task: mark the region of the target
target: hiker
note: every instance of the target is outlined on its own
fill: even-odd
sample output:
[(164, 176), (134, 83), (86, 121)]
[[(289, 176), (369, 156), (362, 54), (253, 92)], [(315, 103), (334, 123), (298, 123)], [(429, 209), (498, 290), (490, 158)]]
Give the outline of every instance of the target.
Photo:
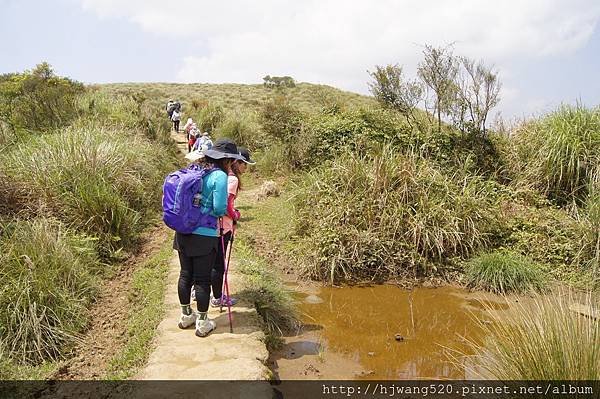
[(171, 121), (172, 114), (174, 109), (174, 102), (171, 98), (167, 103), (165, 110), (166, 110), (168, 117)]
[(194, 123), (191, 117), (189, 117), (186, 122), (186, 123), (183, 128), (183, 131), (187, 134), (189, 134), (190, 129), (194, 126)]
[[(181, 268), (178, 285), (178, 294), (182, 312), (178, 324), (179, 328), (184, 329), (196, 325), (196, 336), (205, 337), (216, 328), (216, 323), (208, 318), (207, 313), (209, 306), (211, 287), (211, 274), (221, 242), (219, 236), (219, 218), (225, 214), (227, 209), (227, 171), (231, 169), (231, 164), (237, 159), (241, 159), (236, 144), (227, 139), (220, 139), (212, 149), (205, 152), (204, 159), (208, 168), (216, 168), (202, 179), (202, 190), (199, 198), (203, 216), (201, 224), (190, 234), (175, 233), (173, 248), (178, 251)], [(190, 292), (194, 284), (197, 307), (197, 313), (191, 310)]]
[(181, 117), (181, 113), (178, 109), (174, 109), (172, 114), (171, 119), (173, 123), (173, 127), (176, 133), (180, 132), (179, 131), (179, 126)]
[(237, 303), (237, 299), (228, 296), (222, 292), (223, 284), (223, 278), (225, 270), (225, 260), (228, 245), (231, 240), (234, 233), (234, 226), (240, 218), (240, 212), (235, 207), (235, 200), (242, 186), (240, 177), (246, 170), (248, 164), (256, 164), (250, 159), (250, 155), (247, 149), (243, 147), (237, 147), (242, 158), (232, 163), (228, 176), (228, 192), (227, 213), (222, 217), (223, 229), (223, 246), (219, 248), (216, 261), (212, 273), (212, 286), (213, 296), (211, 299), (211, 306), (215, 307), (228, 306), (232, 306)]
[(196, 148), (194, 147), (197, 141), (197, 134), (198, 130), (193, 127), (189, 131), (187, 135), (188, 141), (188, 152), (193, 152)]
[(213, 145), (212, 141), (208, 132), (204, 132), (195, 145), (195, 149), (200, 149), (202, 148), (211, 149)]

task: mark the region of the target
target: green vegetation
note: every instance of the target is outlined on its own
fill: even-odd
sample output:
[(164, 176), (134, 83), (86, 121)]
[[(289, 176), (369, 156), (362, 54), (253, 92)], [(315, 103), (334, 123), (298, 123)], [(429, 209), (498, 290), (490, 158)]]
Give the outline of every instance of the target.
[(600, 323), (592, 318), (581, 315), (571, 310), (570, 306), (575, 302), (583, 302), (590, 310), (598, 312), (599, 304), (588, 296), (586, 300), (574, 301), (572, 294), (553, 296), (536, 297), (532, 304), (515, 304), (509, 319), (491, 311), (492, 323), (481, 323), (481, 329), (490, 336), (484, 346), (473, 345), (476, 353), (474, 370), (478, 370), (482, 378), (501, 380), (598, 380), (600, 376)]
[(313, 255), (302, 263), (310, 276), (331, 281), (361, 279), (380, 281), (395, 277), (411, 277), (427, 272), (450, 257), (467, 256), (488, 243), (497, 218), (495, 186), (475, 176), (456, 173), (451, 175), (442, 173), (429, 162), (413, 154), (403, 154), (385, 146), (374, 158), (361, 157), (353, 153), (345, 153), (309, 175), (297, 200), (298, 215), (296, 233), (304, 238), (302, 248), (315, 248), (309, 252)]
[(578, 106), (562, 106), (556, 111), (540, 119), (525, 123), (515, 134), (516, 159), (515, 167), (523, 173), (518, 175), (525, 181), (558, 203), (563, 204), (575, 201), (581, 204), (592, 190), (600, 188), (600, 108), (590, 109)]
[(0, 263), (4, 266), (0, 278), (1, 289), (0, 294), (0, 351), (10, 359), (21, 364), (33, 364), (60, 358), (64, 352), (65, 347), (73, 343), (77, 333), (87, 322), (85, 310), (93, 298), (97, 281), (96, 276), (101, 265), (95, 253), (93, 243), (89, 238), (75, 234), (56, 220), (41, 218), (29, 221), (21, 220), (3, 223), (0, 227)]
[(78, 96), (84, 91), (83, 85), (67, 78), (56, 76), (49, 64), (44, 62), (36, 66), (33, 70), (20, 73), (5, 74), (0, 76), (0, 120), (10, 127), (14, 131), (18, 129), (24, 129), (36, 131), (68, 125), (77, 115), (75, 104)]
[(467, 265), (465, 271), (467, 284), (472, 287), (486, 290), (502, 294), (505, 293), (523, 293), (530, 290), (541, 291), (545, 288), (546, 279), (542, 270), (530, 260), (519, 254), (509, 251), (499, 251), (480, 255), (470, 260)]
[(34, 192), (48, 213), (56, 215), (74, 228), (97, 238), (99, 251), (105, 258), (120, 248), (131, 248), (144, 225), (144, 221), (155, 208), (160, 198), (162, 179), (172, 167), (164, 158), (154, 156), (160, 151), (159, 145), (154, 145), (140, 137), (129, 137), (116, 130), (93, 126), (67, 128), (53, 134), (37, 136), (15, 146), (3, 160), (0, 167), (6, 176), (28, 187), (30, 192)]
[(266, 342), (270, 350), (276, 348), (283, 333), (298, 327), (299, 317), (293, 303), (291, 292), (284, 287), (276, 273), (262, 257), (255, 255), (255, 250), (242, 239), (236, 240), (236, 258), (240, 262), (236, 270), (244, 276), (244, 289), (240, 291), (239, 297), (251, 301), (264, 322), (264, 328), (266, 335)]
[(282, 283), (279, 277), (279, 272), (289, 261), (287, 254), (295, 244), (290, 238), (292, 222), (289, 217), (293, 210), (288, 196), (270, 197), (257, 203), (253, 201), (250, 207), (247, 197), (254, 195), (244, 191), (256, 188), (257, 179), (246, 175), (243, 177), (244, 189), (238, 202), (242, 217), (239, 228), (236, 233), (235, 242), (233, 249), (236, 261), (235, 270), (240, 272), (244, 276), (245, 286), (240, 296), (251, 301), (264, 321), (263, 329), (265, 333), (267, 348), (272, 349), (281, 346), (283, 333), (297, 328), (299, 324), (299, 318), (291, 292)]
[(151, 344), (155, 329), (163, 318), (164, 313), (163, 308), (164, 292), (169, 260), (172, 255), (172, 242), (165, 238), (165, 243), (159, 252), (149, 259), (138, 269), (133, 274), (132, 288), (129, 294), (130, 305), (129, 310), (127, 344), (118, 355), (111, 359), (107, 377), (111, 379), (127, 379), (131, 377), (138, 371), (139, 367), (143, 366), (148, 358), (153, 348)]
[(45, 62), (29, 73), (0, 75), (0, 150), (0, 263), (4, 266), (0, 276), (0, 352), (2, 356), (0, 374), (6, 378), (42, 378), (56, 366), (55, 362), (68, 356), (90, 316), (89, 310), (101, 279), (114, 269), (113, 264), (136, 250), (141, 231), (157, 218), (162, 179), (176, 164), (176, 148), (169, 136), (162, 113), (149, 107), (141, 95), (108, 95), (54, 74)]

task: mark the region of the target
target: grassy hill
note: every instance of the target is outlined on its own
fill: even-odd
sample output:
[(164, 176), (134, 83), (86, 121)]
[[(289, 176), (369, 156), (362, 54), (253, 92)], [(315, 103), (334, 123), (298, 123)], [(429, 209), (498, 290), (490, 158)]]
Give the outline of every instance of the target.
[[(255, 110), (279, 90), (267, 88), (260, 84), (210, 84), (196, 83), (190, 84), (168, 83), (113, 83), (96, 85), (100, 90), (110, 94), (131, 94), (136, 93), (143, 96), (152, 104), (163, 107), (169, 99), (177, 99), (183, 103), (184, 114), (196, 105), (196, 109), (205, 102), (221, 104), (225, 111), (244, 110)], [(304, 111), (310, 111), (321, 106), (324, 102), (335, 99), (350, 106), (362, 106), (375, 105), (375, 99), (359, 94), (341, 90), (330, 86), (305, 83), (300, 83), (292, 88), (285, 88), (282, 92), (288, 96), (290, 103)]]

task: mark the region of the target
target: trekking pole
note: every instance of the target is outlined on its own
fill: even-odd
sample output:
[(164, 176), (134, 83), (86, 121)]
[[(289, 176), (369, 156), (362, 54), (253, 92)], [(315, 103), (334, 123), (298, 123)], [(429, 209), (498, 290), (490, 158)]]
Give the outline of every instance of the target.
[[(226, 290), (227, 296), (228, 315), (230, 327), (230, 332), (233, 333), (232, 318), (231, 312), (231, 308), (229, 296), (229, 290), (227, 280), (227, 270), (229, 262), (229, 256), (226, 265), (225, 258), (226, 253), (225, 250), (224, 241), (223, 228), (222, 219), (220, 219), (220, 224), (221, 242), (223, 257), (223, 264), (225, 268), (224, 277), (224, 285)], [(220, 301), (220, 312), (222, 312), (223, 294), (223, 289)]]
[(229, 254), (228, 252), (226, 267), (224, 273), (224, 281), (225, 289), (227, 297), (227, 304), (229, 312), (230, 322), (230, 332), (233, 333), (232, 321), (231, 316), (231, 299), (229, 290), (228, 279), (228, 272), (234, 239), (235, 233), (235, 224), (232, 229), (232, 233), (229, 245)]

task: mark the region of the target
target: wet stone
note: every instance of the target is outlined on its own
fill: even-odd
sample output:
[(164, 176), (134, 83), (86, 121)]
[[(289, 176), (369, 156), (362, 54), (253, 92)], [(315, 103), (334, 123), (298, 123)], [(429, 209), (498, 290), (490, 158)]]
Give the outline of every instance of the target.
[(312, 304), (318, 304), (323, 302), (323, 300), (319, 297), (315, 295), (309, 295), (303, 300), (307, 303)]

